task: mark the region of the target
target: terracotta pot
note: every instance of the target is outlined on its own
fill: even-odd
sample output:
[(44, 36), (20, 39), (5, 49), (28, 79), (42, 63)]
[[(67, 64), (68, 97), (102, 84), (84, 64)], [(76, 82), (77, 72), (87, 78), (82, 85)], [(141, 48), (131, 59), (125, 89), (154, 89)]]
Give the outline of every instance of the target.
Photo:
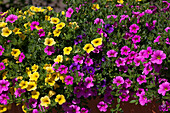
[[(142, 106), (138, 104), (138, 105), (133, 104), (128, 102), (121, 102), (121, 105), (120, 105), (124, 112), (125, 113), (162, 113), (164, 112), (160, 112), (158, 108), (159, 104), (160, 103), (156, 103), (156, 100), (151, 101), (153, 102), (147, 104), (147, 106)], [(89, 113), (101, 113), (97, 107), (97, 105), (101, 100), (102, 102), (103, 98), (96, 97), (98, 98), (94, 99), (93, 98), (90, 100), (87, 99), (87, 104), (88, 102), (87, 106), (91, 109), (91, 112)], [(25, 113), (22, 110), (21, 105), (17, 106), (14, 104), (12, 104), (11, 110), (10, 110), (4, 113)], [(53, 109), (52, 111), (54, 111), (51, 113), (59, 113), (61, 112), (57, 109)], [(111, 113), (110, 110), (112, 108), (108, 108), (107, 112), (105, 113)], [(116, 104), (116, 103), (111, 107), (115, 108)], [(113, 100), (116, 102), (116, 99)], [(85, 105), (84, 103), (81, 104)]]

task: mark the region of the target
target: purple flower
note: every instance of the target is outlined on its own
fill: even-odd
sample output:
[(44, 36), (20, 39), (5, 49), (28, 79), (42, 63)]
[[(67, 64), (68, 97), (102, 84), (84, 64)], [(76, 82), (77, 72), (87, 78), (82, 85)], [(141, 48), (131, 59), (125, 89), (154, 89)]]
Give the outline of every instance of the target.
[(89, 66), (88, 68), (87, 66), (87, 70), (90, 75), (94, 75), (95, 71), (95, 69), (93, 67)]
[(5, 69), (5, 66), (3, 62), (0, 62), (0, 71)]
[(16, 98), (21, 96), (22, 92), (23, 93), (27, 91), (24, 89), (19, 88), (17, 89), (16, 90), (14, 94)]
[(153, 25), (151, 25), (148, 23), (146, 23), (146, 28), (147, 26), (149, 31), (150, 31), (154, 29), (155, 27), (155, 23), (158, 21), (154, 20), (153, 21)]
[(0, 93), (1, 95), (2, 91), (8, 91), (8, 87), (10, 84), (8, 81), (4, 80), (0, 80)]
[(32, 98), (29, 99), (29, 104), (30, 104), (32, 108), (36, 108), (37, 106), (37, 100)]
[(12, 14), (7, 17), (5, 22), (6, 22), (10, 21), (8, 22), (13, 23), (18, 19), (18, 16)]
[(127, 40), (132, 37), (133, 37), (133, 34), (131, 33), (124, 33), (126, 34), (122, 37), (126, 40)]
[(73, 84), (73, 80), (74, 78), (72, 76), (68, 75), (67, 77), (66, 75), (64, 82), (65, 80), (66, 85), (70, 85), (68, 84), (72, 85)]
[(131, 50), (130, 49), (128, 46), (123, 46), (125, 47), (122, 47), (120, 51), (121, 51), (121, 55), (126, 55), (127, 56)]
[(147, 82), (145, 78), (147, 77), (145, 75), (141, 75), (137, 78), (137, 82), (141, 85), (142, 83), (146, 83)]
[(154, 64), (155, 72), (159, 73), (159, 72), (162, 67), (162, 65)]
[(133, 24), (128, 28), (130, 29), (130, 33), (137, 33), (138, 29), (139, 31), (139, 26), (135, 25), (137, 24)]
[(37, 28), (35, 27), (39, 25), (39, 22), (35, 21), (33, 21), (30, 26), (31, 27), (31, 31), (32, 30)]
[(97, 106), (100, 111), (103, 112), (101, 111), (106, 112), (107, 111), (108, 105), (102, 101), (100, 101)]
[(68, 8), (67, 12), (66, 13), (66, 17), (70, 18), (74, 11), (72, 8)]
[(72, 63), (69, 68), (69, 69), (73, 71), (73, 72), (77, 70), (80, 70), (80, 65), (79, 65), (76, 63)]
[(78, 35), (76, 39), (74, 41), (75, 46), (76, 45), (82, 42), (82, 35)]
[(90, 58), (86, 58), (85, 63), (87, 66), (91, 66), (93, 64), (93, 60)]
[(164, 51), (159, 50), (158, 50), (154, 51), (154, 53), (150, 56), (152, 57), (151, 60), (152, 63), (161, 64), (162, 63), (162, 59), (163, 61), (166, 57), (166, 54), (162, 52)]
[(124, 83), (124, 81), (123, 77), (119, 76), (116, 76), (113, 80), (113, 84), (116, 84), (118, 87), (119, 85)]
[(76, 105), (70, 105), (70, 110), (69, 108), (68, 113), (80, 113), (80, 107)]
[(45, 36), (45, 33), (43, 29), (39, 29), (38, 33), (39, 37)]
[(24, 53), (22, 52), (19, 57), (19, 62), (22, 62), (25, 57)]
[(114, 50), (110, 50), (107, 52), (107, 56), (110, 57), (117, 57), (118, 52), (117, 52)]
[(86, 77), (85, 80), (85, 84), (86, 88), (89, 88), (94, 86), (94, 83), (92, 83), (93, 79), (92, 77)]
[(78, 86), (74, 87), (74, 91), (73, 91), (75, 95), (76, 93), (77, 98), (80, 98), (83, 94), (82, 89), (83, 91), (82, 87)]
[(6, 105), (7, 105), (7, 100), (11, 99), (5, 94), (1, 94), (0, 97), (0, 103)]
[(168, 91), (170, 91), (170, 83), (169, 82), (165, 82), (159, 85), (158, 93), (163, 95), (164, 97), (166, 93)]
[(67, 74), (68, 67), (64, 65), (61, 65), (58, 69), (59, 72), (60, 70), (60, 74)]
[(0, 45), (0, 55), (1, 57), (5, 49)]
[(109, 93), (105, 93), (104, 98), (104, 102), (109, 103), (107, 104), (111, 104), (113, 100), (113, 95), (112, 95)]
[(132, 39), (133, 43), (137, 44), (135, 43), (140, 42), (140, 40), (141, 36), (139, 35), (135, 35)]
[(113, 29), (112, 25), (108, 24), (106, 24), (105, 27), (106, 32), (111, 33), (114, 31), (114, 27)]
[(55, 50), (54, 46), (46, 46), (46, 48), (44, 50), (45, 53), (47, 53), (47, 55), (52, 55), (55, 51)]
[(89, 88), (83, 87), (83, 93), (82, 93), (84, 98), (89, 98), (87, 97), (92, 96), (93, 92), (92, 94), (91, 88)]
[(159, 106), (159, 110), (165, 112), (163, 111), (168, 111), (168, 110), (170, 107), (170, 102), (166, 101), (167, 102), (163, 102), (162, 105)]

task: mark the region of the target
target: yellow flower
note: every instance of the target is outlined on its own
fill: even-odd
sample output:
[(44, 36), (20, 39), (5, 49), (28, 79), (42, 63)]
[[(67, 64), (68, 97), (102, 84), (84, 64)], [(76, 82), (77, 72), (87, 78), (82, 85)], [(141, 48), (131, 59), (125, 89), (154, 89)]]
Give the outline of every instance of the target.
[(55, 29), (53, 32), (54, 36), (55, 37), (56, 35), (58, 38), (61, 32), (59, 29)]
[(39, 30), (43, 28), (39, 26), (35, 26), (37, 30)]
[(66, 47), (62, 50), (64, 51), (64, 55), (69, 55), (72, 50), (72, 47)]
[(4, 79), (8, 78), (6, 76), (8, 72), (9, 71), (4, 71), (2, 75), (3, 79)]
[(31, 6), (30, 9), (32, 11), (36, 10), (35, 9), (35, 6)]
[(64, 80), (67, 75), (63, 74), (60, 74), (59, 76), (60, 80), (64, 81)]
[(60, 12), (63, 14), (61, 15), (65, 15), (65, 11)]
[(40, 94), (38, 91), (35, 90), (31, 92), (32, 97), (31, 95), (31, 97), (35, 99), (38, 99)]
[(7, 57), (6, 59), (3, 59), (2, 62), (7, 64), (5, 65), (7, 66), (9, 61), (8, 61)]
[(24, 78), (21, 76), (19, 76), (16, 78), (22, 80)]
[(66, 102), (64, 95), (62, 95), (58, 94), (55, 99), (55, 103), (56, 102), (60, 103), (58, 104), (61, 105)]
[(48, 73), (53, 73), (55, 71), (51, 68), (53, 67), (46, 67), (47, 74)]
[(56, 94), (54, 91), (50, 90), (48, 94), (49, 97), (51, 97)]
[(139, 1), (143, 1), (141, 0), (136, 0), (136, 2)]
[(11, 51), (12, 56), (17, 57), (20, 55), (21, 51), (18, 49), (12, 49), (12, 53)]
[(92, 8), (93, 10), (100, 9), (99, 4), (93, 4)]
[(34, 72), (34, 73), (30, 75), (30, 79), (29, 80), (37, 81), (37, 80), (39, 77), (39, 73), (38, 72)]
[(50, 16), (46, 15), (45, 16), (45, 20), (50, 21)]
[(50, 86), (54, 86), (55, 82), (55, 80), (51, 78), (45, 78), (45, 85), (47, 85), (47, 82)]
[(54, 88), (55, 90), (60, 87), (59, 85), (55, 83)]
[(7, 37), (13, 32), (9, 29), (7, 28), (9, 27), (4, 27), (6, 28), (2, 28), (2, 32), (1, 35), (5, 37)]
[(56, 81), (60, 80), (59, 79), (60, 73), (58, 72), (51, 74), (51, 78), (55, 80)]
[(89, 53), (94, 50), (94, 47), (90, 44), (86, 44), (83, 49), (84, 50), (88, 53)]
[(2, 28), (6, 27), (7, 23), (3, 22), (0, 22), (0, 28)]
[(24, 26), (27, 30), (27, 26), (28, 27), (32, 24), (29, 22), (27, 23), (25, 23)]
[(24, 105), (26, 104), (22, 105), (22, 109), (24, 113), (27, 113), (26, 109), (25, 111), (26, 105)]
[(59, 18), (51, 17), (50, 21), (51, 19), (50, 23), (54, 24), (58, 24), (60, 21), (60, 19)]
[(76, 27), (74, 29), (80, 28), (79, 27), (77, 24), (77, 22), (69, 22), (69, 25), (68, 26), (72, 28), (73, 28), (74, 25)]
[(22, 32), (19, 32), (20, 28), (16, 28), (12, 31), (16, 34), (22, 34)]
[(56, 29), (61, 29), (66, 25), (64, 24), (66, 23), (62, 22), (56, 25)]
[(25, 40), (26, 36), (27, 35), (25, 35), (20, 32), (22, 34), (19, 34), (19, 37), (23, 40)]
[(54, 9), (50, 6), (49, 6), (46, 8), (50, 11)]
[(26, 67), (26, 72), (29, 76), (31, 73), (31, 72), (29, 68), (30, 67)]
[(55, 44), (56, 44), (56, 43), (53, 38), (46, 38), (44, 44), (45, 45), (51, 46)]
[(41, 100), (41, 106), (49, 107), (48, 106), (48, 104), (51, 104), (51, 102), (48, 96), (43, 96), (45, 97), (41, 97), (40, 102)]
[(28, 91), (36, 90), (37, 86), (35, 82), (28, 82), (27, 92)]
[(22, 80), (19, 85), (21, 88), (22, 89), (24, 89), (28, 87), (28, 83), (29, 82)]
[(100, 46), (98, 45), (102, 45), (102, 38), (98, 38), (91, 41), (91, 42), (94, 46), (95, 47)]
[(0, 113), (7, 111), (7, 107), (3, 105), (0, 105)]
[(123, 4), (125, 2), (122, 0), (117, 0), (118, 3)]
[(45, 64), (43, 68), (44, 69), (46, 70), (46, 67), (51, 67), (51, 64)]
[(39, 67), (38, 65), (34, 64), (31, 68), (33, 72), (37, 71)]
[(48, 32), (48, 36), (49, 36), (53, 33), (50, 32)]
[(55, 60), (53, 61), (58, 63), (61, 62), (62, 64), (63, 60), (63, 55), (58, 55), (57, 58), (53, 59)]

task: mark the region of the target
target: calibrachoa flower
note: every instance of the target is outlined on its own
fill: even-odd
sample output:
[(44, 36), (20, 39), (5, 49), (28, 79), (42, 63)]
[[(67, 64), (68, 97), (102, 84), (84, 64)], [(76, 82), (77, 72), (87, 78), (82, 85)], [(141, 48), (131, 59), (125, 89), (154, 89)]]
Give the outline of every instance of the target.
[(158, 50), (154, 51), (154, 53), (150, 56), (152, 57), (151, 60), (152, 63), (161, 64), (162, 64), (162, 60), (163, 60), (166, 58), (166, 54), (162, 52), (164, 51), (159, 50)]
[(106, 32), (111, 33), (114, 31), (114, 27), (113, 29), (112, 25), (108, 24), (106, 24), (105, 27)]
[(146, 80), (146, 76), (145, 75), (141, 75), (137, 78), (137, 82), (141, 85), (142, 83), (146, 83), (147, 81)]
[(121, 51), (121, 55), (126, 55), (127, 56), (131, 50), (130, 49), (128, 46), (123, 46), (125, 47), (122, 47), (120, 51)]
[(103, 112), (101, 111), (106, 112), (108, 107), (108, 106), (105, 102), (101, 101), (100, 101), (97, 106), (100, 111)]
[(5, 49), (0, 45), (0, 55), (1, 57)]
[(3, 62), (0, 62), (0, 71), (5, 69), (5, 66)]
[(77, 55), (73, 57), (73, 61), (76, 63), (84, 64), (83, 63), (84, 57), (83, 56), (79, 56), (77, 53)]
[(24, 53), (22, 52), (19, 57), (19, 62), (22, 62), (25, 57)]
[(62, 95), (58, 94), (55, 99), (55, 103), (56, 102), (60, 105), (61, 105), (66, 102), (66, 100), (64, 96), (65, 95)]
[(52, 55), (55, 51), (55, 50), (54, 46), (46, 46), (46, 48), (44, 50), (45, 53), (47, 53), (47, 55)]
[(93, 48), (92, 44), (87, 44), (83, 47), (83, 51), (84, 50), (88, 53), (89, 53), (94, 50), (94, 46)]
[(113, 80), (113, 84), (116, 84), (118, 86), (124, 83), (124, 81), (123, 77), (119, 76), (116, 76)]
[(80, 112), (81, 113), (88, 113), (89, 112), (88, 109), (84, 108), (82, 108)]
[(0, 103), (6, 105), (7, 105), (7, 100), (11, 99), (5, 94), (1, 94), (0, 97)]
[(170, 91), (170, 83), (169, 82), (165, 82), (159, 85), (158, 93), (163, 95), (164, 97), (166, 93), (168, 91)]
[(64, 65), (61, 65), (58, 69), (59, 72), (60, 70), (60, 74), (67, 74), (68, 67)]
[(135, 25), (137, 24), (133, 24), (129, 27), (130, 31), (128, 32), (133, 33), (137, 33), (138, 29), (139, 31), (139, 26)]
[(85, 84), (86, 88), (89, 88), (94, 86), (94, 83), (92, 83), (93, 79), (92, 77), (86, 77), (85, 80)]
[(12, 31), (7, 27), (3, 28), (2, 27), (2, 31), (1, 35), (5, 37), (8, 37), (11, 33), (12, 35)]
[(24, 89), (19, 88), (17, 89), (16, 90), (14, 94), (16, 98), (19, 97), (21, 97), (22, 92), (23, 93), (27, 91)]
[(114, 50), (110, 50), (107, 52), (107, 56), (110, 57), (117, 57), (118, 52), (117, 52)]
[(132, 39), (133, 43), (141, 42), (140, 41), (141, 36), (139, 35), (135, 35)]
[(65, 80), (66, 85), (70, 85), (68, 84), (72, 85), (73, 83), (74, 78), (72, 76), (68, 75), (66, 76), (64, 82)]
[(94, 20), (94, 24), (100, 24), (98, 25), (102, 24), (105, 24), (103, 20), (104, 19), (97, 18)]
[(128, 95), (130, 94), (125, 93), (121, 93), (123, 94), (118, 97), (122, 100), (120, 101), (126, 101), (127, 102), (128, 101), (130, 96)]
[(74, 11), (72, 8), (68, 8), (67, 12), (66, 13), (66, 17), (70, 18)]
[(77, 70), (80, 70), (80, 65), (76, 63), (72, 63), (69, 68), (69, 69), (73, 71), (73, 72)]
[(139, 96), (139, 102), (143, 107), (147, 102), (148, 104), (148, 100), (147, 97), (144, 96), (144, 95), (140, 95), (142, 96)]
[(88, 73), (92, 75), (94, 75), (95, 71), (95, 69), (93, 67), (89, 66), (87, 68)]
[(0, 93), (1, 95), (2, 91), (8, 91), (9, 88), (7, 87), (11, 84), (7, 81), (5, 80), (0, 80)]
[(118, 58), (115, 62), (117, 65), (117, 67), (124, 66), (126, 61), (124, 58)]
[(91, 66), (93, 64), (93, 60), (90, 58), (86, 58), (85, 63), (87, 66)]
[(39, 22), (35, 21), (33, 21), (30, 26), (31, 28), (31, 30), (36, 29), (38, 29), (35, 27), (39, 25)]
[(45, 33), (43, 29), (39, 29), (38, 33), (39, 37), (45, 36)]
[(30, 104), (32, 108), (36, 108), (37, 106), (37, 99), (30, 98), (29, 100), (29, 104)]
[(19, 17), (13, 14), (12, 14), (7, 17), (5, 22), (7, 22), (14, 23), (18, 18)]
[(143, 88), (139, 88), (136, 93), (136, 95), (140, 97), (140, 96), (145, 95), (145, 92)]
[(75, 46), (76, 45), (82, 42), (82, 35), (78, 35), (76, 39), (74, 41)]

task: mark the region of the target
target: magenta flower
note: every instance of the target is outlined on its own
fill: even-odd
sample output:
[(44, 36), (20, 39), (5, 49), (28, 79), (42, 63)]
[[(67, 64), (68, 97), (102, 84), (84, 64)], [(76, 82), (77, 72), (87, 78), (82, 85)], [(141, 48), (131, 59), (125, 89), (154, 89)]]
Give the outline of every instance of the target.
[(32, 30), (37, 28), (35, 27), (39, 25), (39, 22), (35, 21), (33, 21), (30, 26), (31, 27), (31, 31)]
[(5, 49), (0, 45), (0, 55), (1, 57)]
[(113, 80), (113, 84), (116, 84), (118, 87), (119, 85), (124, 83), (124, 81), (123, 77), (119, 76), (116, 76)]
[(141, 95), (139, 99), (139, 103), (143, 106), (147, 103), (148, 103), (148, 101), (147, 97), (146, 97), (143, 95)]
[(108, 15), (107, 18), (109, 18), (113, 17), (115, 20), (117, 17), (117, 15)]
[(152, 57), (151, 60), (152, 63), (161, 64), (162, 63), (162, 59), (163, 61), (166, 57), (166, 54), (162, 52), (164, 51), (159, 50), (158, 50), (154, 51), (154, 53), (150, 56)]
[(68, 8), (67, 12), (66, 13), (66, 17), (70, 18), (74, 11), (72, 8)]
[(77, 87), (74, 87), (74, 91), (73, 91), (77, 98), (80, 98), (83, 94), (82, 89), (83, 91), (83, 88), (79, 86), (75, 86)]
[(5, 69), (5, 66), (3, 62), (0, 62), (0, 71)]
[(100, 23), (105, 24), (103, 20), (104, 19), (97, 18), (94, 20), (94, 24), (100, 24), (98, 25), (102, 24)]
[(132, 39), (133, 43), (134, 43), (137, 44), (135, 43), (142, 41), (140, 40), (141, 36), (139, 35), (135, 35)]
[(140, 96), (145, 95), (145, 92), (143, 88), (139, 88), (136, 93), (136, 95), (140, 97)]
[(4, 80), (0, 80), (0, 93), (1, 95), (2, 91), (8, 91), (8, 87), (10, 84), (8, 81)]
[(68, 84), (72, 85), (73, 84), (73, 80), (74, 78), (72, 76), (68, 75), (67, 77), (66, 75), (64, 82), (65, 80), (66, 85), (70, 85)]
[(84, 108), (82, 108), (80, 112), (81, 113), (89, 113), (88, 109)]
[(123, 46), (125, 47), (122, 47), (120, 51), (121, 51), (121, 55), (126, 55), (127, 56), (131, 50), (130, 49), (128, 46)]
[(117, 67), (124, 66), (126, 62), (125, 58), (118, 58), (115, 62), (117, 65)]
[(93, 64), (93, 60), (90, 58), (86, 58), (85, 63), (87, 66), (91, 66)]
[(155, 44), (157, 41), (159, 45), (160, 42), (160, 37), (162, 36), (158, 36), (154, 41)]
[(44, 50), (45, 53), (47, 53), (47, 55), (52, 55), (55, 51), (55, 50), (54, 46), (46, 46), (46, 48)]
[(146, 80), (146, 76), (145, 75), (141, 75), (137, 78), (137, 82), (141, 85), (142, 83), (146, 83), (147, 81)]
[(39, 113), (38, 109), (33, 109), (32, 113)]
[(85, 84), (86, 88), (89, 88), (94, 86), (94, 83), (92, 83), (93, 79), (92, 77), (86, 77), (85, 80)]
[(17, 89), (16, 90), (14, 94), (16, 98), (19, 97), (21, 97), (22, 92), (23, 93), (27, 91), (24, 89), (19, 88)]
[(165, 30), (167, 33), (169, 29), (170, 31), (170, 27), (166, 27)]
[(133, 59), (137, 56), (137, 53), (135, 51), (131, 51), (128, 55), (128, 58), (132, 60)]
[(158, 93), (163, 95), (164, 97), (166, 93), (168, 91), (170, 91), (170, 83), (169, 82), (165, 82), (159, 85)]
[(83, 63), (84, 57), (82, 56), (81, 58), (77, 53), (77, 55), (73, 57), (73, 61), (76, 63), (84, 64)]
[(145, 13), (150, 14), (152, 14), (153, 13), (151, 9), (147, 9), (146, 11), (145, 9)]
[(135, 25), (137, 24), (133, 24), (128, 28), (130, 29), (130, 33), (137, 33), (138, 29), (139, 31), (139, 26)]
[(131, 86), (132, 82), (129, 78), (125, 80), (125, 88), (129, 88)]
[(146, 53), (146, 57), (144, 58), (149, 58), (149, 55), (153, 54), (152, 53), (152, 48), (151, 47), (147, 47)]
[(22, 62), (25, 57), (24, 53), (22, 52), (19, 57), (19, 62)]
[(107, 56), (110, 57), (117, 57), (118, 52), (117, 52), (114, 50), (110, 50), (107, 52)]
[(6, 22), (10, 21), (8, 22), (13, 23), (18, 19), (18, 16), (12, 14), (7, 17), (5, 22)]
[(68, 67), (64, 65), (61, 65), (58, 69), (59, 72), (60, 70), (60, 74), (67, 74)]
[(104, 102), (104, 101), (100, 101), (97, 106), (100, 111), (103, 112), (101, 111), (106, 112), (108, 107), (109, 106), (105, 103)]
[(135, 65), (138, 66), (140, 65), (140, 60), (142, 62), (147, 61), (141, 56), (137, 56), (139, 57), (134, 58)]
[(124, 101), (127, 102), (128, 101), (130, 96), (128, 95), (130, 94), (125, 93), (121, 93), (123, 94), (118, 97), (122, 100), (120, 101)]
[(30, 98), (29, 100), (29, 104), (30, 104), (32, 108), (36, 108), (37, 106), (37, 99)]
[(6, 105), (7, 105), (7, 100), (11, 99), (5, 94), (1, 94), (0, 97), (0, 103)]
[(43, 29), (39, 29), (38, 33), (39, 35), (39, 37), (45, 36), (45, 33)]

